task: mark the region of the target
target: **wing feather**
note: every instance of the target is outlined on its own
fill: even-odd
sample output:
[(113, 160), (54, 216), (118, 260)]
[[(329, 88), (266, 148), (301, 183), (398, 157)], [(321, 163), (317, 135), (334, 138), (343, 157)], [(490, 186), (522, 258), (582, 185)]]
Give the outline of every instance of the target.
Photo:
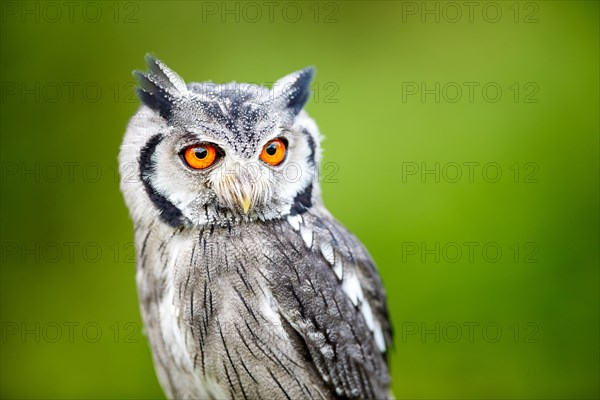
[[(275, 254), (271, 255), (277, 262), (272, 264), (272, 290), (282, 317), (296, 333), (297, 346), (302, 347), (315, 366), (323, 380), (338, 397), (352, 399), (387, 398), (390, 380), (387, 363), (387, 352), (392, 336), (388, 316), (384, 289), (370, 256), (362, 244), (340, 224), (331, 217), (324, 218), (305, 213), (302, 217), (300, 233), (292, 225), (283, 223), (279, 236), (282, 246), (276, 246)], [(314, 240), (310, 243), (303, 241), (301, 233), (311, 230)], [(333, 267), (342, 264), (343, 276), (341, 280)], [(320, 251), (324, 243), (331, 247), (334, 257), (329, 253)], [(290, 255), (290, 247), (298, 250)]]

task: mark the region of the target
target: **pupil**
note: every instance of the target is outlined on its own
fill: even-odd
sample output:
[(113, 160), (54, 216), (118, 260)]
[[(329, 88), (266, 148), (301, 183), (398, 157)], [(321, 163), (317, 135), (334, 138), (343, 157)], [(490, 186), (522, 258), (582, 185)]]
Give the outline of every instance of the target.
[(268, 155), (271, 156), (275, 155), (275, 154), (277, 150), (277, 146), (274, 144), (269, 144), (265, 150)]
[(201, 159), (202, 159), (206, 158), (207, 154), (208, 153), (206, 149), (202, 147), (195, 149), (195, 154), (196, 158)]

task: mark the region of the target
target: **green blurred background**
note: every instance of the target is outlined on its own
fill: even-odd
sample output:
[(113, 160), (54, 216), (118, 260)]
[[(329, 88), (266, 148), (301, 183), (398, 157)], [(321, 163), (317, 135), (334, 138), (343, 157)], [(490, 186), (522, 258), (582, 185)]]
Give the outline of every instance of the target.
[(143, 54), (153, 52), (187, 80), (271, 82), (292, 71), (311, 64), (318, 68), (313, 100), (306, 106), (324, 133), (323, 193), (327, 207), (366, 244), (376, 261), (386, 286), (396, 337), (391, 359), (394, 394), (401, 399), (446, 399), (505, 398), (536, 399), (599, 398), (599, 2), (480, 2), (471, 4), (436, 2), (193, 2), (4, 2), (2, 6), (1, 43), (1, 240), (2, 244), (1, 293), (1, 398), (163, 398), (142, 330), (135, 289), (131, 223), (115, 177), (117, 152), (128, 120), (139, 105), (132, 95), (132, 69), (145, 69)]

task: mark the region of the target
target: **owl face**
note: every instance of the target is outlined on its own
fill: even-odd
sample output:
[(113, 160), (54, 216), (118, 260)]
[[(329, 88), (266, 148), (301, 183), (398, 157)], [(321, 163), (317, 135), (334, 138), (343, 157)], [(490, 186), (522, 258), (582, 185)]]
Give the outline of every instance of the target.
[(121, 186), (134, 219), (139, 224), (150, 223), (158, 218), (170, 226), (202, 226), (208, 224), (224, 225), (245, 221), (274, 219), (301, 212), (315, 201), (320, 201), (318, 184), (315, 179), (318, 160), (320, 135), (315, 124), (302, 109), (308, 99), (314, 70), (310, 68), (293, 73), (276, 82), (272, 89), (250, 84), (230, 84), (194, 83), (186, 85), (181, 78), (161, 62), (148, 56), (149, 73), (134, 72), (139, 82), (138, 95), (144, 104), (130, 122), (120, 154)]

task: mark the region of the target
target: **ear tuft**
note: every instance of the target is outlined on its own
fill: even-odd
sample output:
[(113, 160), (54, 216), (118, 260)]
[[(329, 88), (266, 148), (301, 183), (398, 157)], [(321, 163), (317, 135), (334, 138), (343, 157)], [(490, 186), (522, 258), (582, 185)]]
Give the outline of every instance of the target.
[(271, 90), (275, 103), (282, 107), (290, 109), (294, 115), (298, 114), (302, 109), (310, 97), (310, 85), (316, 72), (314, 67), (311, 66), (287, 75), (276, 82)]
[(138, 82), (139, 86), (136, 90), (138, 96), (144, 104), (153, 109), (158, 111), (163, 118), (168, 119), (170, 118), (174, 104), (187, 90), (185, 83), (179, 76), (162, 62), (148, 53), (145, 57), (149, 71), (146, 73), (136, 70), (132, 73)]

